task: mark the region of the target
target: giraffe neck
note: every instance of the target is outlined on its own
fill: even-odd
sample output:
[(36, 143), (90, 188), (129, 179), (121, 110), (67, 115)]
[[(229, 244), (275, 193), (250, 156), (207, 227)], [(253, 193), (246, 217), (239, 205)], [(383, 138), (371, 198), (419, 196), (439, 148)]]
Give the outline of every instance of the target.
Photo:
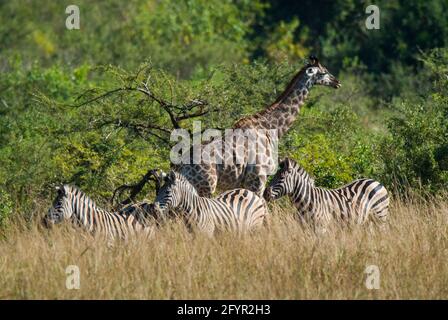
[(308, 77), (303, 73), (299, 73), (298, 77), (291, 83), (282, 95), (278, 98), (276, 102), (261, 113), (261, 123), (264, 128), (269, 129), (277, 129), (278, 138), (282, 137), (292, 125), (300, 111), (301, 107), (304, 103), (312, 86), (312, 84)]

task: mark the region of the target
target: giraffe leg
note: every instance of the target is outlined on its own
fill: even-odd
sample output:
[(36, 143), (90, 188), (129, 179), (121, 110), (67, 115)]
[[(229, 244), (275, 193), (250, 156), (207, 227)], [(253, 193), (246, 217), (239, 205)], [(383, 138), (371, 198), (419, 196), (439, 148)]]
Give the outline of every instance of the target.
[(258, 196), (263, 197), (263, 193), (265, 189), (265, 185), (267, 180), (267, 176), (253, 173), (251, 173), (246, 179), (243, 184), (244, 188), (245, 188), (257, 194)]
[(207, 167), (209, 168), (204, 168), (199, 176), (198, 186), (199, 185), (201, 186), (197, 188), (197, 189), (200, 196), (205, 197), (212, 197), (212, 196), (216, 189), (217, 185), (217, 177), (215, 168), (211, 167)]
[(181, 172), (187, 179), (197, 190), (200, 196), (207, 197), (211, 197), (216, 188), (217, 180), (216, 170), (215, 166), (210, 165), (194, 164), (182, 166)]

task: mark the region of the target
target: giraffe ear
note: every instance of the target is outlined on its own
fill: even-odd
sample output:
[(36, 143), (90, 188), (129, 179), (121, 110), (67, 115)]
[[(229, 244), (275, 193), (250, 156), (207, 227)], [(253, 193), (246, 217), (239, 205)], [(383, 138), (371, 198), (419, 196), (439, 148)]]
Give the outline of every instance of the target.
[(314, 55), (310, 55), (309, 58), (310, 64), (313, 65), (318, 65), (319, 62), (316, 56)]

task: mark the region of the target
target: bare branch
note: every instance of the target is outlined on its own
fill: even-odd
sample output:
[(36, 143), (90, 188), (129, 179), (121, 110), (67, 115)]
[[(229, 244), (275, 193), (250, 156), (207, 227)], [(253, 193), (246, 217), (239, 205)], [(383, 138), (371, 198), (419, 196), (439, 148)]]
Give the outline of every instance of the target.
[[(117, 92), (123, 91), (136, 90), (133, 88), (129, 87), (126, 87), (122, 88), (117, 88), (107, 92), (99, 96), (95, 97), (80, 104), (76, 105), (72, 105), (72, 107), (78, 108), (79, 107), (95, 102), (104, 98)], [(76, 100), (80, 99), (81, 97), (85, 95), (85, 93), (81, 94)], [(91, 89), (90, 89), (87, 91), (91, 91)]]
[(160, 188), (162, 182), (159, 173), (158, 174), (159, 169), (155, 168), (157, 169), (152, 169), (147, 172), (139, 182), (133, 185), (128, 185), (126, 184), (122, 185), (115, 189), (112, 197), (110, 201), (113, 205), (114, 200), (117, 195), (121, 195), (123, 191), (127, 189), (131, 190), (129, 197), (124, 200), (120, 202), (120, 205), (126, 205), (130, 203), (135, 201), (135, 197), (139, 194), (148, 181), (154, 181), (155, 185), (156, 194)]

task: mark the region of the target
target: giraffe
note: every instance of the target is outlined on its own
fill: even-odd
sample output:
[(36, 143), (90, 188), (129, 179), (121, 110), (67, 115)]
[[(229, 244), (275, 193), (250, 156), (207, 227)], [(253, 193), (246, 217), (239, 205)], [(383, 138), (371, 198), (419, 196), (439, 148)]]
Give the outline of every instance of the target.
[[(297, 73), (280, 96), (273, 103), (263, 110), (249, 116), (243, 117), (234, 124), (230, 139), (212, 141), (205, 144), (201, 155), (208, 157), (211, 161), (197, 163), (185, 162), (179, 165), (172, 165), (173, 169), (181, 173), (194, 185), (201, 196), (210, 197), (214, 192), (218, 184), (224, 190), (241, 187), (252, 191), (259, 195), (263, 194), (268, 175), (274, 174), (277, 167), (273, 144), (287, 132), (296, 118), (310, 90), (313, 85), (321, 85), (339, 88), (340, 83), (318, 60), (315, 56), (311, 56), (308, 63)], [(245, 142), (240, 139), (245, 130), (253, 132), (264, 132), (267, 144), (256, 150), (257, 159), (262, 156), (264, 162), (247, 163), (249, 157)], [(234, 151), (239, 147), (243, 147), (243, 151), (239, 158), (240, 162), (228, 161), (237, 158), (230, 149)], [(192, 156), (190, 152), (188, 156), (190, 160)], [(219, 149), (223, 152), (215, 152)], [(276, 134), (274, 138), (272, 132)]]

